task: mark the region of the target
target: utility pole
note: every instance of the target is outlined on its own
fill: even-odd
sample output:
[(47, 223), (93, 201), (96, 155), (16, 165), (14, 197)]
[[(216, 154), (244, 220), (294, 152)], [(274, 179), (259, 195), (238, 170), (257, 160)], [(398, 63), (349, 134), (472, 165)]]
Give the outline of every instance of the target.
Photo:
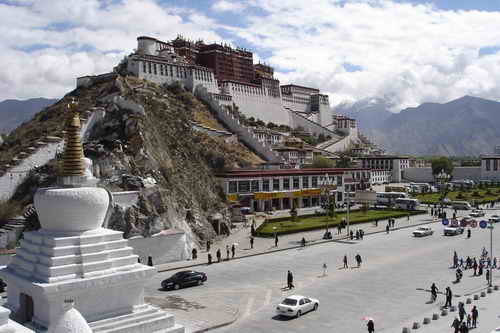
[(490, 229), (490, 255), (489, 280), (489, 287), (492, 287), (492, 282), (493, 278), (492, 274), (493, 272), (492, 268), (493, 264), (493, 228), (494, 230), (493, 224), (493, 220), (491, 219), (489, 219), (489, 224), (488, 228)]

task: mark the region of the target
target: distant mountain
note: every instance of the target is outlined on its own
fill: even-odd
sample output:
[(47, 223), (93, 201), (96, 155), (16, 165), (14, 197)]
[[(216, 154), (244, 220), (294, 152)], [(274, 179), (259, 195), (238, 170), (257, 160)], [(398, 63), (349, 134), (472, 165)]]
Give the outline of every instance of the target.
[(0, 102), (0, 133), (6, 133), (14, 129), (24, 122), (31, 119), (33, 115), (42, 110), (42, 109), (55, 103), (58, 99), (32, 98), (34, 99), (22, 100), (18, 100), (10, 99)]
[(389, 152), (396, 153), (420, 155), (477, 155), (483, 153), (491, 153), (495, 145), (500, 144), (500, 103), (493, 101), (470, 96), (466, 96), (444, 104), (434, 103), (425, 103), (415, 108), (407, 108), (398, 113), (386, 114), (382, 108), (374, 108), (372, 114), (366, 106), (356, 113), (356, 109), (348, 108), (344, 109), (345, 114), (349, 114), (358, 119), (361, 130), (366, 129), (367, 134), (375, 143), (379, 144)]

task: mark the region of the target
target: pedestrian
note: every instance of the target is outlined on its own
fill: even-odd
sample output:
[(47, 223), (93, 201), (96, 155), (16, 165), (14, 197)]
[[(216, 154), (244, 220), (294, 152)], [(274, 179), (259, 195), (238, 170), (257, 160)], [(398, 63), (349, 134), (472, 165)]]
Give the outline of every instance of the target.
[(343, 268), (347, 268), (346, 269), (348, 268), (348, 264), (347, 255), (344, 255), (343, 262)]
[(390, 230), (389, 225), (390, 224), (387, 224), (386, 227), (386, 234), (389, 234), (389, 228)]
[(323, 276), (326, 276), (327, 274), (327, 265), (325, 262), (323, 265)]
[(434, 216), (434, 210), (435, 209), (431, 208), (431, 216)]
[(219, 248), (216, 252), (216, 256), (219, 263), (221, 262), (221, 252)]
[(467, 231), (467, 238), (469, 239), (471, 236), (471, 231), (470, 227)]
[(340, 223), (337, 227), (337, 233), (338, 235), (341, 234), (341, 227)]
[(459, 314), (460, 322), (463, 322), (466, 314), (464, 307), (464, 303), (463, 302), (459, 302), (458, 305)]
[(354, 234), (352, 230), (351, 229), (349, 235), (350, 233), (350, 239), (353, 240), (354, 238)]
[(197, 250), (198, 249), (194, 248), (192, 250), (192, 260), (196, 260), (197, 258)]
[(357, 263), (357, 267), (359, 268), (361, 266), (362, 260), (360, 255), (358, 253), (355, 257), (355, 259)]
[(226, 245), (226, 253), (227, 257), (226, 260), (229, 260), (230, 252), (230, 250), (229, 245)]
[(476, 328), (477, 325), (478, 311), (475, 305), (474, 307), (473, 305), (473, 309), (471, 310), (472, 316), (472, 328)]
[(467, 315), (467, 327), (470, 328), (471, 328), (472, 318), (470, 313), (468, 314)]
[(461, 323), (460, 330), (459, 332), (462, 333), (468, 333), (468, 327), (466, 325), (465, 321)]
[(275, 247), (278, 247), (278, 236), (275, 232)]
[(488, 269), (487, 268), (486, 273), (485, 275), (487, 284), (489, 284), (490, 270)]
[(208, 265), (212, 264), (212, 256), (209, 252), (208, 255)]
[(494, 257), (493, 262), (493, 268), (497, 268), (497, 257)]
[(370, 319), (367, 324), (368, 333), (374, 333), (375, 331), (374, 327), (374, 323), (372, 319)]
[(356, 230), (356, 235), (355, 233), (356, 240), (359, 240), (360, 238), (359, 230)]
[(250, 240), (251, 249), (253, 249), (254, 241), (254, 239), (251, 235)]
[(410, 215), (408, 212), (407, 217), (407, 221), (411, 220), (410, 219)]
[(454, 333), (460, 333), (459, 329), (460, 327), (460, 322), (456, 316), (454, 320), (452, 323), (451, 327), (454, 328)]
[(287, 278), (287, 283), (288, 289), (292, 289), (294, 288), (293, 281), (293, 275), (291, 271), (289, 270), (288, 269)]
[(476, 276), (477, 274), (478, 265), (476, 260), (474, 257), (473, 267), (474, 271), (473, 275)]
[(301, 246), (304, 247), (305, 247), (306, 243), (306, 241), (304, 237), (303, 237), (301, 241)]
[(253, 224), (251, 226), (251, 235), (254, 236), (255, 234), (255, 228)]
[(147, 265), (152, 267), (153, 265), (152, 256), (148, 256), (148, 258)]
[(456, 252), (457, 251), (454, 251), (453, 260), (453, 268), (456, 268), (458, 265), (458, 256)]
[(364, 233), (363, 229), (360, 229), (360, 239), (363, 240), (364, 234)]
[(375, 227), (378, 227), (378, 220), (375, 220)]
[(207, 240), (206, 244), (207, 252), (210, 252), (210, 240)]
[(450, 286), (446, 287), (446, 291), (445, 293), (446, 297), (446, 301), (444, 306), (446, 309), (449, 305), (451, 308), (452, 304), (452, 292)]
[(480, 262), (478, 270), (478, 276), (481, 276), (483, 274), (483, 270), (484, 264), (481, 262)]
[(232, 254), (232, 258), (234, 258), (235, 254), (235, 244), (232, 244), (231, 249)]
[(434, 282), (431, 286), (430, 291), (431, 289), (431, 301), (433, 301), (433, 302), (437, 299), (437, 295), (438, 289)]

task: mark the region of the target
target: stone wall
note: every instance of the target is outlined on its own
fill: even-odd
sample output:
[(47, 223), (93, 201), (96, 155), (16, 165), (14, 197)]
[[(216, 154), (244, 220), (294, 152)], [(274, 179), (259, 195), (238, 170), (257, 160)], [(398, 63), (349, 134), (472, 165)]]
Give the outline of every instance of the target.
[(315, 122), (290, 109), (287, 109), (290, 119), (290, 127), (295, 128), (299, 127), (299, 126), (304, 128), (306, 132), (317, 135), (322, 134), (326, 136), (331, 136), (332, 138), (339, 137), (335, 133), (324, 127), (318, 123)]
[(180, 231), (175, 232), (171, 232), (159, 235), (149, 238), (133, 238), (128, 240), (130, 245), (134, 250), (134, 254), (138, 255), (142, 263), (147, 264), (148, 256), (152, 256), (154, 265), (189, 259), (191, 255), (192, 245), (187, 240), (186, 233)]
[(210, 105), (211, 111), (215, 113), (215, 116), (233, 133), (237, 135), (240, 140), (258, 155), (266, 161), (276, 163), (282, 159), (264, 143), (259, 142), (254, 133), (249, 129), (240, 124), (239, 120), (233, 117), (225, 108), (220, 105), (218, 101), (214, 99), (207, 89), (201, 86), (198, 86), (195, 92), (196, 96), (205, 102)]

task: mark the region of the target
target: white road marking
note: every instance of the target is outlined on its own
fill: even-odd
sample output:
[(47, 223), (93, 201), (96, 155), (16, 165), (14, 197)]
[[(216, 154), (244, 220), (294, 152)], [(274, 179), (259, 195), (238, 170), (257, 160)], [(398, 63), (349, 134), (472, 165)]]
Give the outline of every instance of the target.
[(251, 313), (251, 309), (252, 309), (255, 298), (256, 297), (252, 296), (248, 299), (247, 305), (245, 311), (243, 315), (243, 317), (246, 317), (250, 315)]
[(264, 305), (266, 305), (270, 304), (271, 300), (272, 293), (272, 289), (268, 289), (266, 294), (265, 299)]

